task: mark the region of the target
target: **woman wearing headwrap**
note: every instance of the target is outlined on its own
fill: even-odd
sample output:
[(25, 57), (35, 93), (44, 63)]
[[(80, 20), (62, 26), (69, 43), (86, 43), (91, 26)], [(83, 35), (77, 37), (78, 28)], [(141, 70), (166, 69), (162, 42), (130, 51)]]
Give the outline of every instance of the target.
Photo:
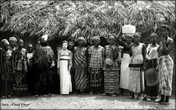
[(172, 84), (173, 72), (174, 64), (173, 60), (170, 55), (169, 55), (173, 47), (174, 42), (172, 38), (168, 37), (167, 30), (166, 32), (167, 27), (166, 26), (162, 26), (161, 29), (161, 33), (160, 37), (162, 38), (160, 42), (159, 53), (159, 62), (158, 66), (159, 74), (159, 92), (161, 96), (160, 104), (163, 104), (168, 105), (169, 103), (169, 97), (171, 96), (172, 92)]
[(0, 73), (1, 77), (0, 81), (1, 79), (0, 85), (1, 83), (1, 90), (0, 90), (2, 98), (3, 97), (11, 97), (12, 94), (13, 96), (12, 91), (12, 79), (11, 75), (12, 71), (11, 59), (12, 53), (10, 49), (9, 48), (9, 43), (7, 39), (3, 39), (2, 41), (1, 39), (2, 48), (0, 48)]
[(15, 79), (15, 84), (14, 89), (16, 90), (14, 90), (16, 93), (16, 95), (23, 95), (20, 93), (25, 93), (27, 90), (26, 76), (27, 70), (27, 52), (25, 48), (23, 47), (24, 45), (24, 41), (21, 39), (19, 39), (18, 45), (18, 49), (14, 52), (16, 64), (16, 68)]
[(62, 48), (63, 49), (59, 49), (58, 47), (57, 56), (58, 54), (57, 67), (58, 71), (57, 71), (60, 76), (60, 94), (61, 94), (65, 95), (70, 93), (71, 91), (72, 93), (72, 85), (70, 72), (72, 65), (72, 53), (71, 51), (67, 49), (68, 46), (68, 42), (67, 41), (63, 41)]
[(74, 65), (73, 66), (75, 71), (74, 78), (75, 84), (75, 88), (78, 93), (80, 92), (84, 92), (88, 89), (88, 85), (89, 81), (88, 83), (89, 78), (88, 80), (87, 67), (87, 49), (88, 48), (84, 47), (86, 42), (84, 38), (85, 37), (79, 37), (77, 41), (78, 45), (78, 46), (74, 48), (74, 55), (73, 60), (74, 64), (73, 62)]
[(144, 63), (145, 65), (145, 79), (146, 83), (145, 92), (147, 96), (143, 99), (148, 101), (152, 100), (150, 99), (155, 100), (158, 94), (158, 85), (159, 81), (158, 77), (158, 73), (156, 69), (156, 68), (158, 64), (157, 62), (158, 58), (158, 50), (159, 46), (156, 41), (156, 40), (158, 37), (159, 36), (155, 33), (150, 34), (151, 41), (150, 45), (149, 43), (146, 49), (146, 59)]
[(134, 38), (133, 45), (131, 46), (131, 50), (132, 54), (130, 63), (129, 68), (130, 66), (129, 82), (129, 89), (131, 93), (132, 94), (130, 94), (132, 98), (135, 98), (135, 94), (137, 96), (136, 98), (138, 99), (143, 91), (144, 83), (142, 74), (143, 64), (145, 56), (145, 47), (143, 43), (140, 43), (140, 41), (141, 35), (139, 33), (135, 33)]
[(31, 94), (33, 94), (34, 90), (34, 78), (35, 76), (33, 70), (33, 53), (34, 55), (33, 45), (32, 44), (28, 44), (27, 51), (27, 66), (28, 70), (26, 78), (27, 76), (27, 79), (28, 89)]
[(131, 59), (130, 57), (131, 51), (130, 46), (131, 48), (131, 39), (136, 30), (135, 26), (131, 25), (124, 25), (122, 28), (122, 32), (123, 34), (121, 40), (119, 38), (119, 42), (118, 43), (123, 46), (122, 53), (121, 65), (120, 74), (120, 83), (121, 93), (123, 94), (124, 92), (129, 90), (129, 75), (130, 71), (129, 64)]
[(35, 94), (38, 95), (46, 95), (50, 93), (50, 69), (55, 66), (54, 59), (54, 53), (52, 49), (48, 44), (47, 42), (48, 38), (48, 35), (46, 34), (42, 36), (40, 40), (40, 45), (34, 53), (33, 59), (34, 58), (35, 74), (36, 78), (35, 85)]
[[(9, 37), (9, 44), (10, 42), (9, 48), (12, 52), (11, 65), (12, 63), (12, 70), (13, 74), (11, 75), (12, 79), (12, 85), (14, 86), (16, 82), (15, 79), (16, 75), (16, 71), (17, 63), (16, 64), (17, 61), (16, 56), (16, 52), (18, 48), (17, 43), (17, 38), (15, 37)], [(12, 88), (15, 89), (15, 87)]]
[(9, 38), (10, 48), (13, 52), (14, 51), (17, 49), (17, 41), (16, 37), (11, 37)]
[(100, 46), (100, 38), (99, 36), (95, 36), (93, 39), (93, 46), (89, 47), (88, 52), (89, 65), (88, 65), (90, 77), (90, 88), (91, 94), (94, 93), (98, 93), (103, 92), (104, 88), (103, 90), (103, 75), (104, 59), (104, 53), (105, 55), (104, 50), (105, 52), (104, 47)]
[(108, 39), (108, 45), (105, 46), (105, 57), (104, 74), (104, 92), (108, 95), (118, 95), (120, 91), (119, 90), (120, 85), (119, 76), (120, 65), (119, 64), (119, 49), (115, 44), (115, 40), (114, 36), (110, 35)]

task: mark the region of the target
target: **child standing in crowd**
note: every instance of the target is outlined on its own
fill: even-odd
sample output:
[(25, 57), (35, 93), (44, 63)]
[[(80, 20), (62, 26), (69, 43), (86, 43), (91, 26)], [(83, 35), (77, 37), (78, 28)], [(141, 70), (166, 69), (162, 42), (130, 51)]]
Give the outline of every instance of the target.
[(93, 39), (94, 45), (90, 47), (89, 46), (88, 52), (89, 66), (90, 82), (90, 89), (91, 93), (90, 91), (91, 95), (92, 93), (96, 93), (103, 92), (103, 74), (104, 58), (104, 53), (105, 55), (104, 51), (106, 51), (103, 49), (105, 48), (99, 45), (100, 43), (100, 38), (99, 36), (95, 36)]

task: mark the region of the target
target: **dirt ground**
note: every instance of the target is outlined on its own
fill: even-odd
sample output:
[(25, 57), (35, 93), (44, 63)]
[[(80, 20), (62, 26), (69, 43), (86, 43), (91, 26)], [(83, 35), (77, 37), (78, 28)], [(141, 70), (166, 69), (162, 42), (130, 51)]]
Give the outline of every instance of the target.
[(57, 95), (48, 96), (34, 97), (35, 96), (16, 98), (6, 99), (2, 99), (1, 102), (1, 109), (175, 109), (175, 97), (171, 97), (170, 103), (171, 104), (167, 106), (165, 105), (160, 105), (156, 103), (152, 102), (147, 102), (140, 100), (131, 99), (127, 96), (119, 96), (115, 97), (99, 95), (73, 95), (75, 94), (67, 96)]

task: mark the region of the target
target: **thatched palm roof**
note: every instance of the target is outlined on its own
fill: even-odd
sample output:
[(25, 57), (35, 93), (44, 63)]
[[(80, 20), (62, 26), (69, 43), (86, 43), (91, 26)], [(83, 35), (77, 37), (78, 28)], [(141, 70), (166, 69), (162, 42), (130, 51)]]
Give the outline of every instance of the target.
[(51, 36), (57, 37), (64, 36), (76, 37), (81, 35), (85, 37), (90, 37), (94, 35), (104, 35), (113, 34), (118, 36), (121, 28), (121, 25), (129, 23), (133, 24), (139, 27), (140, 31), (145, 31), (150, 27), (158, 24), (163, 18), (170, 24), (175, 21), (175, 12), (174, 14), (175, 6), (175, 1), (154, 1), (150, 2), (142, 1), (138, 1), (136, 2), (132, 0), (130, 1), (101, 1), (97, 2), (89, 1), (60, 1), (54, 0), (50, 1), (48, 0), (42, 1), (38, 1), (31, 0), (23, 1), (25, 0), (19, 1), (9, 0), (1, 3), (1, 14), (0, 23), (3, 25), (0, 27), (0, 31), (7, 31), (20, 32), (21, 34), (30, 33), (29, 37), (35, 35), (39, 35), (47, 33)]

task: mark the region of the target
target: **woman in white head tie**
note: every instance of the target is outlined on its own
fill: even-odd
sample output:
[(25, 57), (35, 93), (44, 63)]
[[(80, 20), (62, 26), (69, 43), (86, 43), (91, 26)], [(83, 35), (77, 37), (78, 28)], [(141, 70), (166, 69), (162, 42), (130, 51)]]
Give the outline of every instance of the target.
[[(124, 42), (122, 44), (123, 48), (122, 53), (121, 65), (120, 80), (120, 87), (122, 91), (121, 90), (122, 94), (124, 90), (128, 90), (129, 88), (129, 74), (130, 70), (129, 65), (131, 59), (130, 56), (130, 41), (126, 41)], [(136, 30), (135, 26), (131, 25), (124, 25), (122, 28), (122, 32), (124, 37), (132, 37)], [(127, 38), (125, 38), (125, 40), (129, 39)]]

